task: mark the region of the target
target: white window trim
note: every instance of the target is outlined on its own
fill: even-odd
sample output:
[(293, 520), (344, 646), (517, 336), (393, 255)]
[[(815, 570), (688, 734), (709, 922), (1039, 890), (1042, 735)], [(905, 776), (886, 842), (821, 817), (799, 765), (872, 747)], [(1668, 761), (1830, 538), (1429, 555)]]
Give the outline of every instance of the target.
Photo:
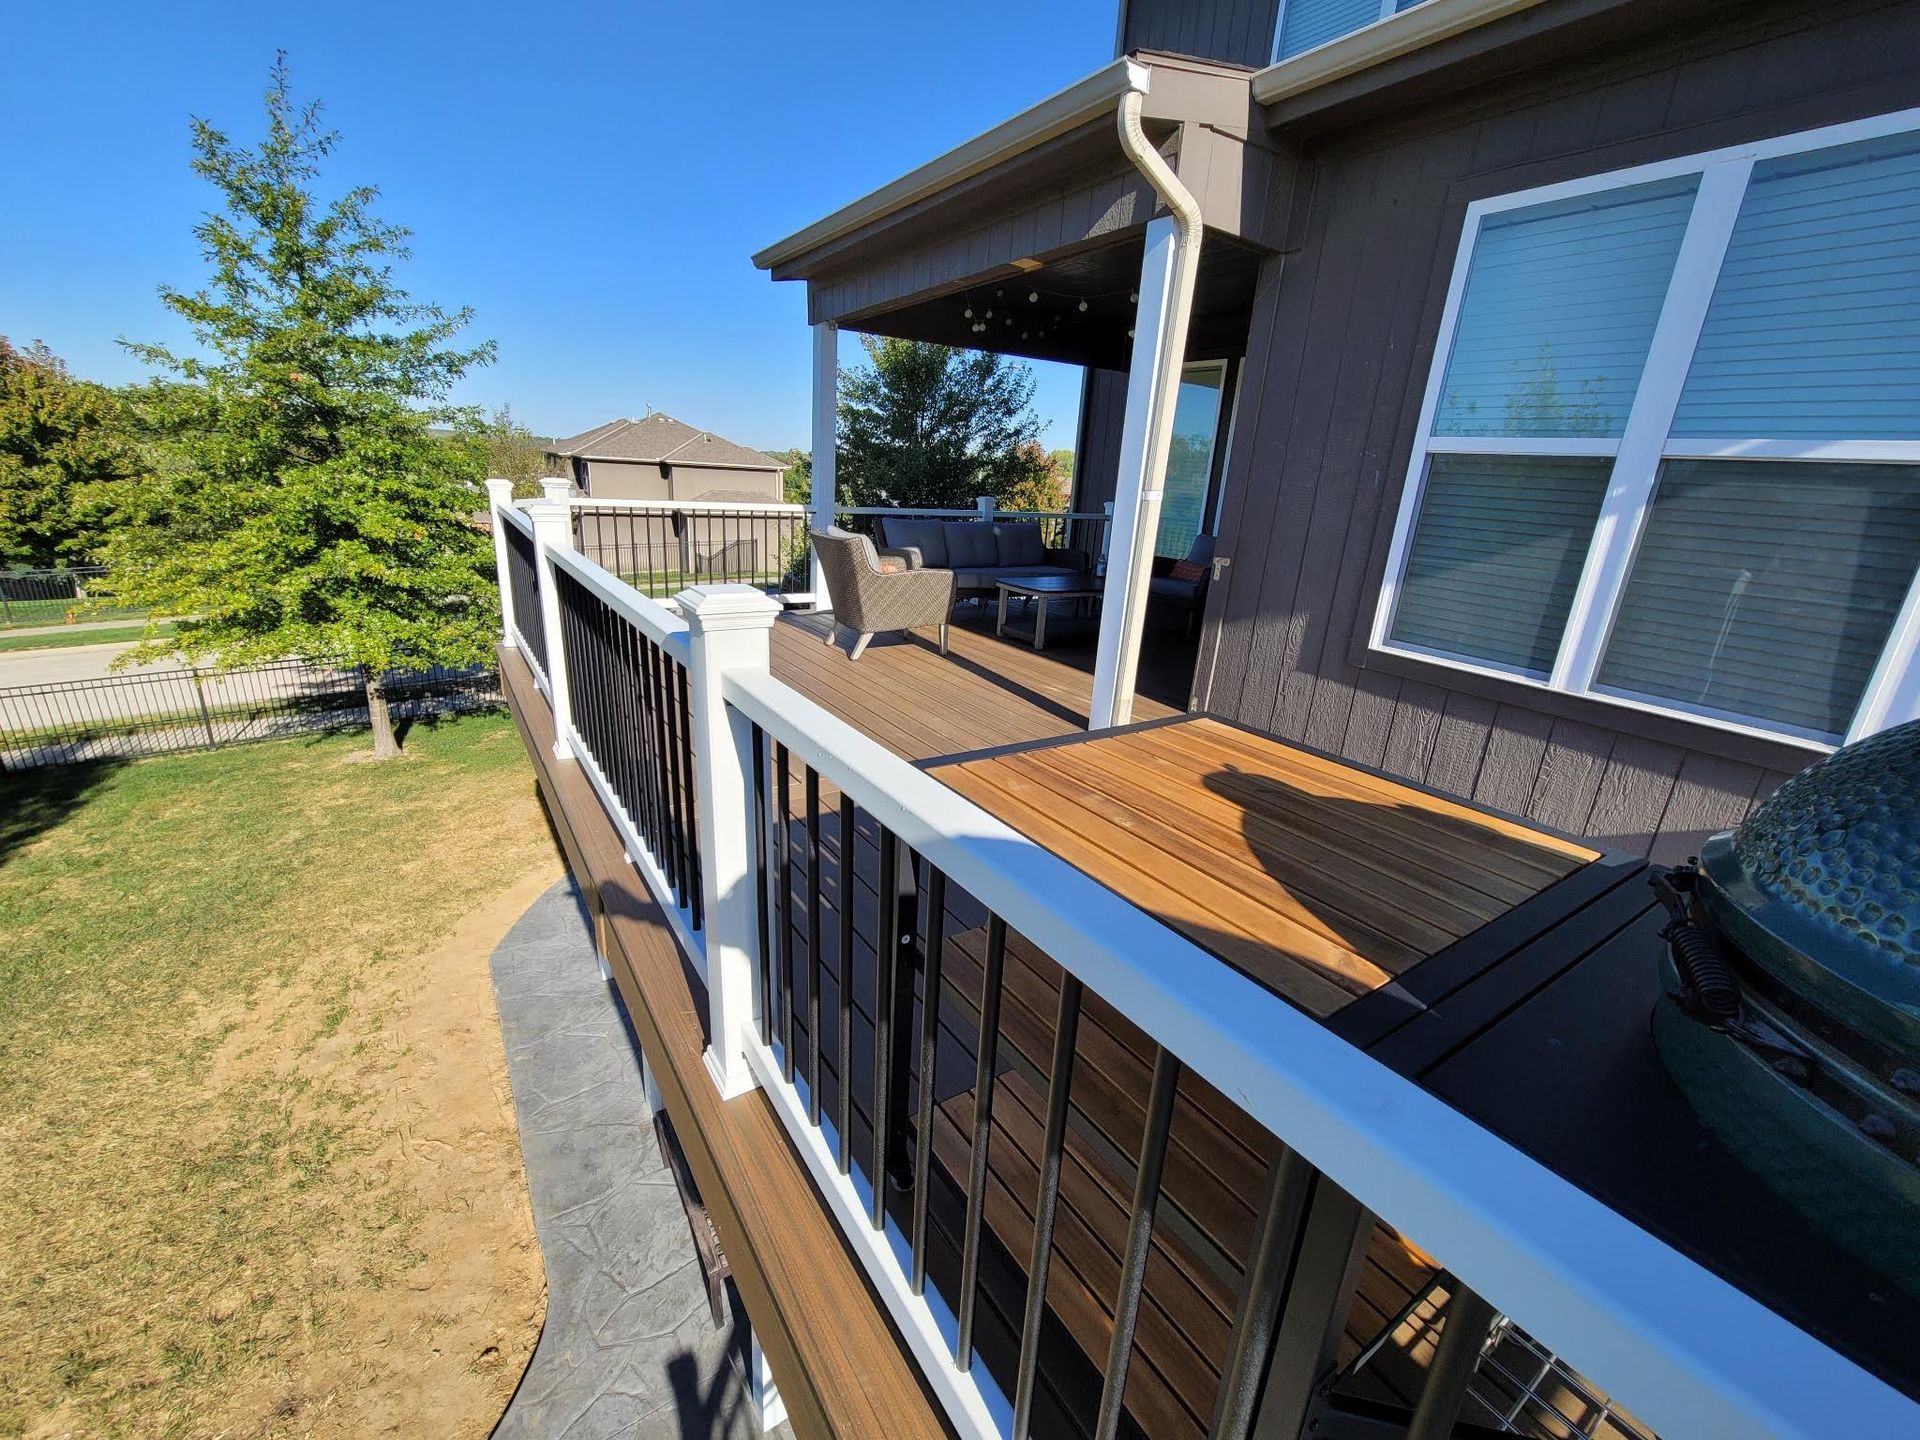
[[(1729, 732), (1830, 751), (1832, 741), (1786, 727), (1686, 705), (1596, 688), (1594, 679), (1629, 574), (1662, 459), (1719, 458), (1920, 463), (1920, 441), (1805, 441), (1667, 438), (1754, 163), (1920, 129), (1920, 107), (1857, 121), (1534, 188), (1470, 203), (1450, 280), (1368, 647), (1522, 685), (1685, 720)], [(1433, 432), (1475, 245), (1487, 216), (1593, 193), (1692, 174), (1701, 180), (1628, 417), (1619, 438), (1568, 437), (1436, 436)], [(1612, 457), (1614, 466), (1552, 671), (1545, 676), (1389, 639), (1431, 455), (1451, 453)], [(1916, 575), (1844, 739), (1850, 741), (1920, 716), (1920, 581)]]

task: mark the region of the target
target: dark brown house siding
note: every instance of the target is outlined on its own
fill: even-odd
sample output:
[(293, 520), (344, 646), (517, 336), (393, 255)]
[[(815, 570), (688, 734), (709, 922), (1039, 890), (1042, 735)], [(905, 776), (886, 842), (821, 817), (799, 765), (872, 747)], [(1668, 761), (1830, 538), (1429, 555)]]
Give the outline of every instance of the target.
[(1125, 372), (1088, 367), (1084, 374), (1074, 480), (1073, 509), (1081, 511), (1097, 511), (1114, 499), (1128, 378)]
[(1557, 697), (1412, 661), (1384, 660), (1364, 648), (1466, 206), (1476, 198), (1920, 104), (1920, 4), (1746, 7), (1656, 38), (1600, 49), (1471, 87), (1466, 96), (1307, 141), (1298, 253), (1266, 263), (1254, 305), (1240, 424), (1230, 464), (1223, 550), (1232, 556), (1230, 583), (1213, 587), (1198, 682), (1200, 703), (1247, 724), (1662, 860), (1685, 856), (1703, 836), (1734, 822), (1811, 754), (1572, 697)]
[(1120, 53), (1144, 49), (1209, 58), (1256, 67), (1265, 66), (1271, 58), (1279, 0), (1155, 0), (1124, 0)]

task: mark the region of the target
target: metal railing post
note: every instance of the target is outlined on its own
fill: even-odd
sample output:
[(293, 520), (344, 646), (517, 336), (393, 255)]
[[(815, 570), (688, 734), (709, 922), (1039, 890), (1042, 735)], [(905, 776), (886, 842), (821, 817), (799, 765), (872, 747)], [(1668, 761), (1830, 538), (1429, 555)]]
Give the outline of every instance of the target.
[(997, 509), (997, 502), (996, 497), (989, 495), (981, 495), (976, 498), (976, 507), (982, 520), (991, 522), (995, 517)]
[(759, 898), (755, 887), (757, 837), (753, 817), (754, 725), (726, 704), (722, 683), (728, 672), (770, 673), (771, 629), (781, 609), (778, 603), (749, 585), (692, 586), (675, 596), (689, 625), (689, 691), (706, 952), (710, 1045), (704, 1058), (723, 1098), (733, 1098), (756, 1085), (745, 1055), (754, 1031), (754, 976), (758, 961)]
[(508, 649), (516, 648), (512, 615), (512, 594), (504, 525), (499, 513), (512, 503), (513, 482), (509, 479), (491, 477), (484, 482), (489, 501), (489, 521), (496, 564), (497, 580), (500, 599), (502, 647)]
[(572, 518), (567, 504), (549, 499), (529, 507), (527, 513), (533, 525), (542, 628), (545, 640), (547, 680), (554, 727), (554, 755), (562, 761), (574, 758), (571, 742), (572, 720), (567, 676), (568, 668), (561, 622), (556, 572), (550, 557), (551, 550), (573, 549)]

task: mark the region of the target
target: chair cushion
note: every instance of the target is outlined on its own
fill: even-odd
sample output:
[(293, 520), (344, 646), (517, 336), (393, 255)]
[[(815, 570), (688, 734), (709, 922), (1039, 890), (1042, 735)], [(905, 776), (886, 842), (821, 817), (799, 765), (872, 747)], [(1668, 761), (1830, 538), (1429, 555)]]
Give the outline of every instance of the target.
[(1217, 541), (1215, 535), (1203, 533), (1196, 537), (1188, 553), (1187, 561), (1203, 567), (1210, 566), (1214, 558)]
[(938, 527), (945, 531), (946, 564), (951, 568), (960, 569), (991, 567), (1001, 563), (994, 523), (981, 521), (948, 522)]
[(1044, 541), (1039, 524), (1034, 522), (995, 522), (994, 529), (998, 550), (998, 563), (1003, 566), (1012, 565), (1027, 566), (1044, 564), (1046, 559)]
[(942, 522), (934, 520), (881, 517), (880, 521), (886, 544), (891, 547), (912, 547), (919, 550), (923, 566), (931, 568), (944, 568), (950, 563), (945, 535), (946, 526)]
[(1197, 599), (1199, 586), (1197, 582), (1179, 579), (1169, 575), (1152, 578), (1149, 583), (1149, 593), (1153, 596), (1178, 599), (1190, 602)]

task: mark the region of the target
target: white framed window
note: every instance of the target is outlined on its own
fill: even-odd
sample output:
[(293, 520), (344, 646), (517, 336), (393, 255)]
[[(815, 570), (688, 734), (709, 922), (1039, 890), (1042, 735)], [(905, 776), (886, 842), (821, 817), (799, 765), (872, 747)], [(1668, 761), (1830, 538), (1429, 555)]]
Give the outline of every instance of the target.
[(1281, 0), (1280, 12), (1277, 18), (1272, 56), (1274, 63), (1288, 59), (1389, 17), (1416, 4), (1422, 0)]
[(1824, 749), (1920, 715), (1920, 109), (1475, 202), (1469, 206), (1374, 621), (1370, 645), (1532, 685)]

